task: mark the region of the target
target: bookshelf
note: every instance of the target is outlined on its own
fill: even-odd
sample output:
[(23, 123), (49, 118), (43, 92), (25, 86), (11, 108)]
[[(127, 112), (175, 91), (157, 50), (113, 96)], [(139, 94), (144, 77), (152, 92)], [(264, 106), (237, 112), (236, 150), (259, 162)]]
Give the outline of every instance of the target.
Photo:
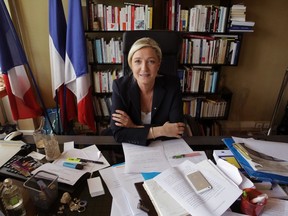
[[(183, 39), (183, 43), (179, 57), (179, 68), (177, 72), (181, 80), (183, 97), (184, 113), (193, 117), (203, 127), (210, 127), (214, 121), (228, 119), (230, 105), (232, 98), (232, 92), (228, 89), (221, 85), (221, 67), (226, 66), (237, 66), (241, 46), (242, 36), (242, 32), (229, 32), (229, 14), (231, 6), (231, 0), (222, 0), (218, 1), (214, 0), (165, 0), (167, 1), (158, 0), (126, 1), (105, 0), (101, 1), (86, 0), (86, 7), (87, 27), (85, 32), (87, 37), (88, 60), (91, 72), (94, 88), (95, 111), (96, 121), (98, 125), (98, 133), (101, 133), (102, 128), (108, 127), (110, 119), (109, 106), (111, 103), (111, 89), (113, 80), (123, 76), (122, 67), (122, 58), (121, 54), (122, 36), (124, 31), (143, 30), (143, 31), (156, 30), (164, 30), (179, 31)], [(205, 19), (199, 14), (197, 18), (200, 23), (192, 25), (192, 15), (193, 11), (201, 12), (206, 11), (206, 15)], [(123, 24), (121, 11), (131, 12), (126, 15), (127, 22)], [(205, 132), (203, 135), (213, 135)]]

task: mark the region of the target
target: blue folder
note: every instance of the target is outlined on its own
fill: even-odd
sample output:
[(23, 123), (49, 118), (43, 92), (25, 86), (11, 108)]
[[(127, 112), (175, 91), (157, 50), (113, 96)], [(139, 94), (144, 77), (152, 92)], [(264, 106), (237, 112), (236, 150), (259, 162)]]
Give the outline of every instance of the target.
[(251, 166), (241, 154), (234, 148), (233, 143), (235, 143), (233, 139), (231, 138), (225, 138), (221, 140), (224, 142), (224, 143), (230, 150), (233, 154), (234, 156), (246, 172), (252, 180), (253, 179), (263, 181), (267, 181), (275, 183), (284, 184), (288, 184), (288, 177), (286, 176), (279, 175), (270, 173), (262, 172), (253, 170), (253, 169)]

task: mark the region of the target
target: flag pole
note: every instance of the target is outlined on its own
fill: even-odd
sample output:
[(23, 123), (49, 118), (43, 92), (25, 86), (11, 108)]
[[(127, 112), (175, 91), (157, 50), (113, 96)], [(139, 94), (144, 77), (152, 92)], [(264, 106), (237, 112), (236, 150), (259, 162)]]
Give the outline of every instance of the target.
[[(37, 84), (36, 82), (30, 66), (27, 59), (27, 65), (29, 72), (30, 75), (34, 86), (36, 90), (37, 94), (43, 109), (44, 109), (45, 116), (47, 117), (49, 123), (52, 130), (54, 134), (56, 134), (52, 126), (52, 124), (46, 109), (46, 107), (43, 100)], [(14, 10), (17, 21), (17, 24), (19, 24), (19, 17), (18, 13), (17, 8), (14, 1), (12, 1), (13, 7), (16, 10)], [(22, 37), (22, 32), (20, 27), (18, 25), (18, 28), (17, 28), (20, 34)], [(25, 49), (21, 40), (20, 39), (21, 37), (19, 39), (24, 50), (26, 50)], [(25, 53), (20, 52), (23, 58), (23, 55)], [(24, 56), (24, 59), (26, 59), (26, 56)]]

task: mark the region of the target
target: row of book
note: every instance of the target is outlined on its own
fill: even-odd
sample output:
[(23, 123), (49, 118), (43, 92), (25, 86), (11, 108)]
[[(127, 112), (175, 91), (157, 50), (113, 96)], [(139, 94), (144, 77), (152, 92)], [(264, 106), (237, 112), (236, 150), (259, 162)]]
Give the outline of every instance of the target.
[(196, 5), (188, 9), (183, 8), (179, 2), (175, 0), (168, 0), (166, 6), (167, 16), (167, 20), (166, 25), (169, 30), (183, 31), (204, 32), (221, 32), (221, 33), (225, 32), (228, 14), (228, 8), (223, 6), (207, 5)]
[(106, 96), (102, 97), (93, 97), (93, 101), (94, 111), (96, 117), (107, 117), (105, 118), (109, 119), (111, 115), (111, 111), (112, 101), (111, 96)]
[(122, 46), (123, 42), (121, 38), (116, 38), (112, 37), (109, 41), (106, 41), (103, 37), (101, 38), (89, 39), (88, 37), (86, 40), (88, 56), (88, 60), (90, 63), (94, 62), (101, 63), (121, 63), (122, 59)]
[(237, 61), (239, 53), (240, 43), (238, 35), (213, 35), (209, 36), (195, 35), (186, 35), (183, 40), (180, 61), (181, 64), (226, 64), (233, 65), (237, 64)]
[[(197, 35), (185, 35), (186, 38), (183, 39), (181, 52), (180, 59), (180, 64), (223, 64), (236, 65), (239, 53), (240, 43), (239, 39), (237, 35), (213, 35), (209, 36)], [(116, 38), (112, 37), (108, 42), (103, 37), (93, 39), (87, 38), (86, 42), (87, 42), (88, 61), (91, 63), (93, 62), (102, 63), (121, 63), (122, 59), (122, 48), (123, 42), (121, 38)]]
[(192, 118), (187, 118), (186, 127), (187, 135), (190, 136), (218, 136), (222, 135), (222, 127), (219, 121), (197, 121), (191, 117)]
[(197, 118), (215, 118), (224, 117), (226, 112), (227, 103), (228, 102), (223, 99), (219, 99), (213, 100), (215, 99), (209, 99), (205, 97), (186, 97), (182, 99), (183, 101), (183, 113), (191, 116)]
[(182, 93), (183, 92), (188, 93), (215, 93), (216, 91), (218, 76), (218, 71), (217, 71), (213, 69), (213, 70), (209, 67), (185, 67), (185, 69), (178, 69), (178, 76), (180, 80)]
[(125, 3), (124, 7), (120, 7), (116, 6), (101, 4), (94, 1), (89, 1), (88, 6), (88, 24), (89, 30), (96, 31), (117, 31), (122, 30), (120, 31), (131, 30), (147, 30), (152, 29), (153, 7), (148, 6), (147, 4), (129, 3)]
[(112, 85), (114, 80), (119, 78), (123, 76), (123, 70), (111, 69), (108, 70), (100, 71), (95, 71), (93, 72), (94, 88), (94, 92), (97, 93), (111, 93), (112, 91)]
[[(193, 118), (203, 118), (224, 117), (226, 109), (227, 103), (225, 100), (221, 99), (216, 100), (210, 99), (208, 99), (204, 97), (193, 97), (187, 98), (183, 98), (183, 112), (185, 115), (189, 115)], [(111, 109), (112, 103), (111, 96), (104, 96), (102, 97), (93, 97), (93, 102), (95, 114), (96, 117), (107, 117), (109, 120), (111, 113)]]

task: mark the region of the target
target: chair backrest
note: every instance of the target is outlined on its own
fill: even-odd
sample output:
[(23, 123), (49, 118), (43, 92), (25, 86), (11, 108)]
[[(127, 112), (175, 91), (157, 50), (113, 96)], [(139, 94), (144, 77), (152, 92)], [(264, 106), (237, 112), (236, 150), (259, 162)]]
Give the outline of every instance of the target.
[(170, 31), (162, 30), (153, 30), (149, 31), (128, 31), (124, 32), (123, 37), (123, 64), (122, 66), (124, 74), (127, 75), (131, 71), (128, 62), (128, 54), (131, 47), (134, 42), (139, 39), (143, 37), (149, 37), (155, 40), (159, 45), (161, 49), (162, 53), (162, 60), (161, 65), (159, 70), (159, 74), (166, 75), (170, 75), (177, 76), (178, 60), (179, 53), (181, 49), (182, 40), (179, 32)]

